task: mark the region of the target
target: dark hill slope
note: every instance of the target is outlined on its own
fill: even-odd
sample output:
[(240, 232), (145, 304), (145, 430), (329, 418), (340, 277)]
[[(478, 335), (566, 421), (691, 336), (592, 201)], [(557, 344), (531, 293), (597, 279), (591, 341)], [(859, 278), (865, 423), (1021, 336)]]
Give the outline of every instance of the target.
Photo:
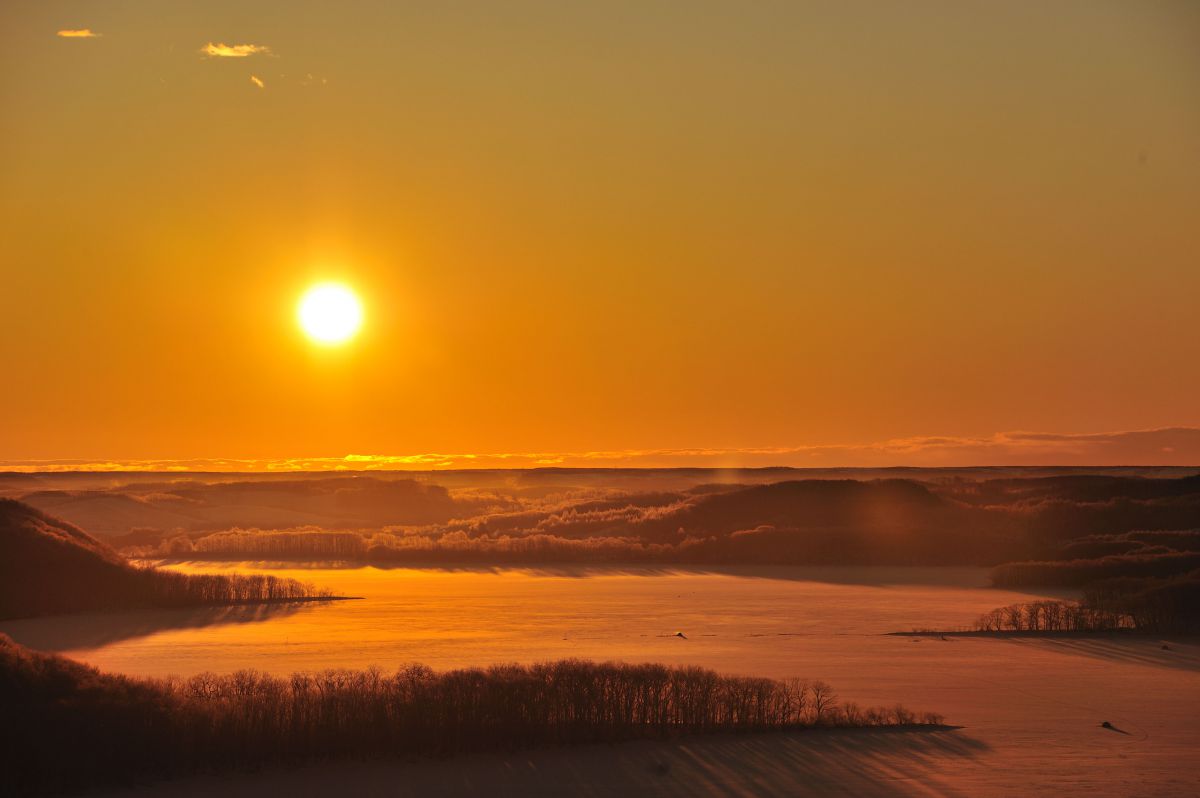
[(0, 498), (0, 618), (14, 618), (103, 609), (185, 606), (296, 599), (314, 596), (311, 588), (294, 581), (262, 576), (190, 576), (148, 568), (135, 567), (103, 543), (74, 526), (17, 501)]
[(1200, 527), (1200, 477), (1193, 476), (1176, 479), (1154, 479), (1108, 476), (1071, 476), (1037, 479), (1002, 479), (973, 484), (958, 483), (934, 488), (941, 495), (971, 506), (1009, 515), (1029, 531), (1032, 539), (1045, 542), (1064, 541), (1088, 535), (1117, 534), (1139, 530), (1186, 530)]
[(87, 489), (56, 489), (32, 491), (19, 495), (22, 501), (85, 528), (101, 537), (121, 536), (142, 527), (166, 531), (194, 532), (219, 531), (235, 527), (282, 529), (311, 525), (329, 529), (338, 529), (443, 523), (453, 518), (473, 515), (482, 509), (476, 501), (454, 499), (445, 488), (408, 479), (380, 479), (364, 476), (336, 476), (327, 478), (263, 479), (231, 479), (224, 481), (181, 480)]
[(682, 529), (696, 541), (688, 557), (731, 561), (854, 564), (938, 564), (987, 562), (1017, 544), (1020, 533), (1010, 520), (936, 495), (926, 485), (909, 480), (831, 481), (812, 480), (777, 483), (703, 496), (668, 517), (655, 520), (657, 537), (662, 541)]

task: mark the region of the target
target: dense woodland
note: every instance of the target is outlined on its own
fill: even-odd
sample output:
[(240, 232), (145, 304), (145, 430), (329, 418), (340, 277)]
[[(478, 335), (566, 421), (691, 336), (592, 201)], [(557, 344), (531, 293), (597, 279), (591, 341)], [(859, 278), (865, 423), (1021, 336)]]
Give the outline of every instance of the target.
[(998, 609), (980, 619), (980, 630), (1037, 631), (1081, 631), (1130, 630), (1143, 633), (1200, 633), (1200, 530), (1167, 530), (1088, 535), (1065, 542), (1043, 560), (1006, 563), (992, 569), (992, 583), (1000, 587), (1050, 586), (1080, 588), (1085, 596), (1077, 603), (1039, 602)]
[[(925, 479), (787, 479), (791, 471), (737, 472), (751, 483), (716, 483), (719, 472), (552, 470), (491, 475), (438, 474), (425, 476), (451, 487), (394, 475), (255, 477), (183, 475), (170, 481), (128, 482), (102, 488), (33, 490), (21, 494), (27, 502), (108, 538), (129, 556), (227, 559), (328, 560), (387, 563), (486, 562), (635, 562), (707, 564), (886, 565), (979, 565), (1104, 557), (1144, 548), (1143, 541), (1114, 539), (1141, 530), (1200, 530), (1200, 476), (1147, 477), (1125, 474), (972, 479), (958, 472), (919, 472)], [(1172, 552), (1184, 550), (1165, 537), (1160, 543)], [(1075, 541), (1084, 541), (1074, 554), (1063, 549)]]
[(0, 618), (16, 618), (88, 610), (145, 607), (170, 607), (306, 600), (331, 597), (312, 586), (267, 575), (187, 575), (132, 565), (110, 547), (77, 528), (19, 502), (0, 499)]
[(248, 670), (224, 676), (201, 674), (188, 679), (144, 680), (106, 674), (64, 658), (30, 651), (0, 634), (0, 704), (16, 722), (0, 723), (0, 746), (9, 762), (4, 781), (19, 794), (96, 786), (185, 773), (257, 767), (266, 763), (350, 757), (439, 755), (540, 745), (656, 738), (707, 732), (756, 732), (822, 727), (900, 727), (941, 725), (942, 717), (897, 707), (865, 709), (840, 701), (827, 683), (724, 676), (702, 668), (563, 661), (526, 666), (510, 665), (437, 673), (416, 664), (394, 672), (333, 670), (280, 678)]
[(1093, 535), (1071, 540), (1042, 560), (1004, 563), (992, 570), (992, 582), (1000, 587), (1034, 586), (1082, 587), (1101, 580), (1119, 577), (1166, 578), (1190, 572), (1200, 567), (1200, 530), (1174, 530), (1170, 531), (1143, 531), (1114, 535)]

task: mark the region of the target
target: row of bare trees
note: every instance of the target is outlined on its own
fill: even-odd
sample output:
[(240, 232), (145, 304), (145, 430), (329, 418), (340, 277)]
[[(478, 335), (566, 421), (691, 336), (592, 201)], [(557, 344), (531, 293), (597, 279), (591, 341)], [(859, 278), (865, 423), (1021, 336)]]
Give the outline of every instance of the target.
[(148, 602), (156, 606), (192, 606), (196, 605), (291, 601), (319, 598), (331, 598), (332, 594), (326, 590), (318, 590), (311, 585), (294, 579), (277, 577), (273, 575), (245, 574), (183, 574), (155, 568), (141, 568), (136, 571), (144, 582)]
[(165, 538), (156, 544), (130, 547), (125, 553), (142, 558), (237, 560), (243, 559), (399, 563), (460, 562), (616, 562), (667, 561), (680, 558), (679, 546), (648, 543), (625, 537), (599, 537), (571, 539), (541, 533), (487, 537), (469, 537), (466, 532), (404, 534), (387, 531), (337, 532), (311, 529), (272, 531), (234, 529), (193, 538), (183, 535)]
[(225, 676), (203, 674), (184, 681), (161, 682), (164, 692), (182, 701), (204, 736), (226, 747), (222, 755), (237, 760), (249, 751), (254, 758), (326, 755), (330, 753), (401, 752), (451, 753), (484, 748), (623, 739), (718, 731), (759, 731), (818, 726), (886, 726), (942, 723), (939, 715), (912, 713), (900, 707), (863, 709), (840, 701), (827, 683), (726, 676), (702, 668), (567, 660), (533, 665), (506, 665), (438, 673), (417, 664), (394, 672), (333, 670), (281, 678), (248, 670)]
[(0, 635), (0, 699), (12, 712), (13, 723), (0, 726), (0, 743), (15, 766), (5, 774), (21, 793), (132, 780), (146, 776), (257, 767), (269, 762), (300, 761), (338, 757), (439, 755), (540, 745), (670, 737), (687, 733), (767, 731), (819, 727), (884, 727), (941, 725), (941, 716), (911, 712), (901, 707), (864, 709), (840, 701), (827, 683), (724, 676), (696, 667), (568, 661), (436, 672), (416, 664), (388, 674), (378, 670), (331, 670), (280, 677), (248, 670), (226, 675), (202, 674), (186, 679), (143, 680), (107, 675), (69, 660), (26, 650)]
[(1133, 619), (1126, 613), (1114, 609), (1094, 607), (1078, 602), (1048, 600), (1015, 604), (993, 610), (980, 617), (975, 628), (980, 631), (1021, 631), (1038, 632), (1055, 631), (1082, 632), (1105, 631), (1134, 628)]
[(190, 549), (189, 554), (225, 556), (231, 555), (255, 559), (291, 559), (300, 553), (305, 559), (320, 560), (360, 560), (366, 557), (369, 538), (360, 533), (309, 529), (267, 532), (236, 529), (210, 534), (190, 542), (185, 538), (168, 543), (179, 548), (186, 546)]

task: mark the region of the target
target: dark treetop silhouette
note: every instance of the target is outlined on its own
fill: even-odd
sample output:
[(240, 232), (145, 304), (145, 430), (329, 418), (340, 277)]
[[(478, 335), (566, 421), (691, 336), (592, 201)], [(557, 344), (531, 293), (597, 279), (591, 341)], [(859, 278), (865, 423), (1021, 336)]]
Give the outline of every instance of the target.
[(840, 701), (827, 683), (725, 676), (697, 667), (563, 661), (526, 666), (504, 665), (439, 673), (415, 664), (394, 672), (334, 670), (280, 678), (247, 670), (228, 675), (200, 674), (186, 680), (142, 680), (107, 674), (65, 658), (33, 652), (0, 635), (0, 700), (11, 720), (0, 726), (0, 749), (9, 761), (4, 780), (21, 793), (88, 787), (202, 770), (241, 769), (275, 761), (304, 761), (334, 757), (438, 755), (549, 744), (594, 742), (712, 732), (752, 732), (822, 727), (938, 727), (942, 717), (901, 708), (865, 709)]

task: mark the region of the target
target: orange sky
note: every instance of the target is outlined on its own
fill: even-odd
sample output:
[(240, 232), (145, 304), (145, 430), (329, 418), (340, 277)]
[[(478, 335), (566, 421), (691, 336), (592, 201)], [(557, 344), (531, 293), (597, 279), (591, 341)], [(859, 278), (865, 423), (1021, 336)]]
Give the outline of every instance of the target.
[[(1199, 463), (1200, 413), (1200, 5), (1189, 2), (664, 3), (313, 3), (6, 3), (0, 6), (0, 350), (7, 379), (0, 395), (0, 462), (343, 458), (348, 454), (524, 453), (517, 465), (578, 459), (657, 464), (645, 452), (708, 452), (687, 462), (820, 465), (1050, 461)], [(296, 329), (294, 306), (307, 285), (330, 278), (353, 284), (367, 306), (363, 333), (344, 347), (316, 347)]]

